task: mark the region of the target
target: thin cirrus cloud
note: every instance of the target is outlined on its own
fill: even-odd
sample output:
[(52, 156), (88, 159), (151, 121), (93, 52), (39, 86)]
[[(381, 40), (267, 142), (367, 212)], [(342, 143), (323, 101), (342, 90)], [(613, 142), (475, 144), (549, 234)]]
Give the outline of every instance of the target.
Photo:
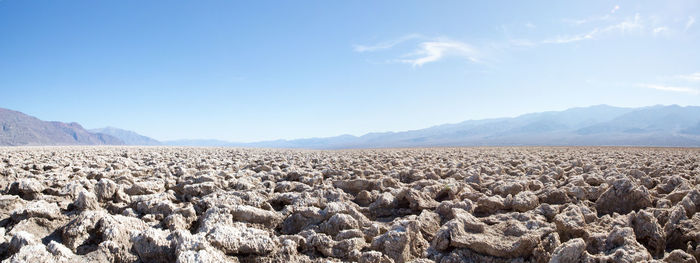
[[(558, 44), (566, 44), (599, 39), (620, 35), (653, 36), (669, 36), (689, 29), (695, 24), (695, 17), (689, 16), (685, 23), (668, 24), (668, 21), (660, 21), (654, 16), (643, 16), (636, 12), (633, 16), (620, 16), (620, 6), (616, 5), (607, 13), (601, 16), (594, 16), (579, 20), (564, 20), (565, 22), (579, 25), (591, 23), (589, 30), (581, 32), (557, 35), (540, 39), (512, 38), (506, 33), (507, 43), (495, 44), (495, 46), (504, 48), (517, 47), (531, 48), (543, 45)], [(392, 49), (400, 45), (407, 46), (409, 42), (414, 47), (414, 51), (398, 58), (387, 61), (409, 64), (415, 67), (420, 67), (428, 63), (436, 62), (449, 57), (459, 58), (478, 63), (483, 56), (482, 50), (467, 43), (444, 38), (432, 38), (419, 34), (410, 34), (398, 38), (370, 45), (354, 45), (354, 51), (359, 53), (372, 52)], [(523, 25), (531, 30), (536, 28), (534, 24), (528, 22)], [(493, 47), (481, 47), (487, 50)]]
[(577, 25), (581, 25), (589, 23), (603, 21), (607, 21), (612, 19), (614, 14), (620, 9), (620, 5), (615, 5), (608, 14), (593, 16), (581, 19), (563, 19), (564, 22), (570, 24)]
[(563, 44), (593, 39), (598, 36), (603, 34), (610, 33), (626, 33), (634, 31), (640, 31), (644, 29), (641, 16), (639, 14), (635, 14), (634, 18), (629, 18), (622, 22), (610, 25), (603, 27), (597, 27), (588, 32), (579, 34), (571, 35), (558, 36), (553, 38), (546, 39), (541, 42), (543, 44)]
[(397, 45), (407, 41), (416, 39), (425, 38), (419, 34), (410, 34), (405, 36), (395, 39), (378, 43), (373, 45), (355, 45), (354, 50), (361, 53), (364, 52), (370, 52), (388, 49), (392, 48)]
[(691, 16), (690, 15), (685, 25), (684, 30), (685, 31), (689, 30), (694, 24), (695, 22), (695, 17)]
[(610, 12), (611, 14), (616, 12), (616, 11), (620, 9), (620, 6), (619, 5), (615, 5), (611, 11)]
[(700, 72), (697, 72), (693, 73), (685, 75), (679, 75), (675, 77), (678, 79), (695, 82), (700, 82)]
[(700, 90), (688, 87), (675, 86), (671, 86), (654, 84), (639, 84), (639, 86), (645, 88), (658, 90), (663, 91), (676, 92), (689, 94), (694, 95), (700, 95)]
[(445, 40), (443, 41), (430, 41), (421, 43), (418, 50), (408, 55), (415, 57), (410, 59), (402, 59), (401, 62), (409, 64), (415, 67), (419, 67), (427, 63), (438, 61), (449, 56), (464, 58), (472, 62), (479, 62), (477, 58), (478, 54), (477, 50), (468, 44), (456, 41)]
[(665, 32), (666, 32), (670, 29), (668, 27), (662, 26), (661, 27), (657, 27), (653, 29), (653, 32), (655, 35), (658, 34)]
[(398, 62), (412, 65), (414, 67), (420, 67), (428, 63), (435, 62), (450, 57), (462, 58), (472, 62), (479, 62), (478, 58), (479, 54), (478, 50), (473, 46), (466, 43), (445, 38), (434, 38), (430, 39), (419, 34), (411, 34), (395, 39), (382, 42), (372, 45), (354, 45), (354, 51), (361, 53), (385, 50), (393, 48), (398, 45), (408, 41), (420, 39), (415, 50), (402, 56), (398, 59), (392, 60)]

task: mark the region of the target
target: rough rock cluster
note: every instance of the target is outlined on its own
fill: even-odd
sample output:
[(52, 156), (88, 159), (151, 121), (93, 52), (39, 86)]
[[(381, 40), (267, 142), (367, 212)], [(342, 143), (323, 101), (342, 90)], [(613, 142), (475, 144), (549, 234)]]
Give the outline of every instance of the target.
[(698, 262), (700, 256), (700, 149), (612, 148), (453, 148), (322, 151), (210, 148), (126, 147), (20, 147), (0, 149), (0, 261), (5, 262), (326, 262), (331, 261), (380, 262)]

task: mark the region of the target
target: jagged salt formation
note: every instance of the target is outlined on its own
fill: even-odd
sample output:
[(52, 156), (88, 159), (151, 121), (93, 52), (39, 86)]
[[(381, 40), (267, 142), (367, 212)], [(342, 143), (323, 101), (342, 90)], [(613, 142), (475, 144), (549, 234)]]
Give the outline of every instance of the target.
[(700, 157), (699, 149), (607, 148), (463, 148), (321, 151), (263, 150), (213, 148), (58, 147), (50, 148), (0, 148), (0, 261), (5, 262), (326, 262), (331, 261), (390, 262), (696, 262), (700, 257)]

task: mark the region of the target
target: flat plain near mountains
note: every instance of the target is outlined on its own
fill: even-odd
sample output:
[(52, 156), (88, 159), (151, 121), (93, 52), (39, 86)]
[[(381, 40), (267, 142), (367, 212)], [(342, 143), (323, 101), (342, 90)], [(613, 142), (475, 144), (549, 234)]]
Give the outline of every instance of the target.
[(700, 256), (700, 149), (668, 148), (601, 148), (585, 147), (533, 148), (455, 148), (318, 151), (215, 148), (121, 147), (17, 147), (0, 149), (0, 261), (5, 262), (453, 262), (696, 262)]

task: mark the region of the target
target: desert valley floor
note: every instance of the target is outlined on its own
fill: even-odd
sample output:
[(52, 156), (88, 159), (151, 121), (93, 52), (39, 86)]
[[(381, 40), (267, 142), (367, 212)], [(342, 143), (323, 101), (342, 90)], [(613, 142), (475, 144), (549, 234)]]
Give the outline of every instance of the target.
[(326, 151), (207, 148), (137, 147), (0, 147), (0, 261), (5, 262), (399, 262), (693, 262), (700, 258), (700, 149), (666, 148), (580, 147), (429, 148)]

